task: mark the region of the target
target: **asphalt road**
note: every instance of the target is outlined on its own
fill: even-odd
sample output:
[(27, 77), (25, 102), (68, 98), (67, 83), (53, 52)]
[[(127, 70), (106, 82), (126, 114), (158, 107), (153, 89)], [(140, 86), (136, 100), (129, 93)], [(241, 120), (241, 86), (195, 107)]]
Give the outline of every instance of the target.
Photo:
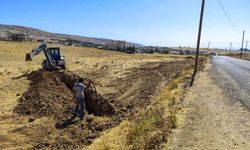
[(225, 89), (226, 94), (231, 98), (234, 100), (239, 100), (244, 106), (250, 110), (250, 61), (239, 59), (223, 56), (214, 56), (211, 58), (211, 62), (214, 66), (213, 74), (220, 86)]

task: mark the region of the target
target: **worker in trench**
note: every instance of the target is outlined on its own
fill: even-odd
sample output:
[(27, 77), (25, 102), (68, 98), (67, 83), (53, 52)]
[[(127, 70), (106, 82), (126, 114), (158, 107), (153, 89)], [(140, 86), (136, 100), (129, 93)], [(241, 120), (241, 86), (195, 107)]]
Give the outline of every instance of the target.
[(75, 107), (75, 111), (74, 116), (75, 118), (78, 114), (80, 118), (82, 120), (83, 120), (85, 111), (85, 101), (84, 92), (87, 87), (87, 86), (83, 84), (83, 80), (84, 79), (80, 78), (77, 83), (76, 82), (73, 88), (74, 96), (76, 105)]

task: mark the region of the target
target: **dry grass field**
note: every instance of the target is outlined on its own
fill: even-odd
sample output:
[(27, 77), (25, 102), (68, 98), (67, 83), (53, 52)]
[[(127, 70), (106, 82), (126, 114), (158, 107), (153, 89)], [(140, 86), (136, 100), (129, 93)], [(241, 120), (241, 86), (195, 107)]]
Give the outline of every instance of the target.
[(242, 58), (240, 58), (240, 54), (236, 55), (230, 55), (228, 56), (236, 58), (241, 59), (250, 60), (250, 54), (248, 53), (243, 53)]
[[(0, 105), (1, 109), (0, 118), (0, 149), (80, 149), (88, 147), (90, 149), (154, 149), (162, 143), (166, 142), (167, 136), (170, 132), (171, 128), (175, 127), (175, 119), (174, 114), (178, 107), (178, 102), (183, 92), (183, 85), (190, 76), (193, 59), (183, 56), (152, 54), (127, 54), (90, 48), (66, 46), (61, 46), (62, 52), (66, 59), (67, 66), (67, 70), (80, 76), (89, 78), (96, 83), (97, 92), (115, 108), (116, 114), (111, 116), (95, 116), (92, 114), (87, 114), (84, 121), (75, 120), (66, 125), (62, 128), (58, 128), (57, 124), (62, 122), (67, 123), (67, 116), (65, 116), (64, 108), (57, 112), (57, 118), (51, 115), (37, 116), (34, 114), (20, 114), (13, 111), (21, 101), (24, 93), (39, 89), (31, 89), (30, 87), (33, 81), (28, 77), (38, 71), (41, 67), (41, 63), (44, 57), (42, 53), (31, 62), (25, 62), (25, 53), (29, 52), (34, 48), (38, 46), (38, 43), (26, 43), (8, 42), (0, 41)], [(50, 99), (54, 104), (44, 104), (46, 109), (51, 109), (55, 103), (61, 103), (59, 98), (58, 100)], [(67, 107), (68, 102), (72, 107), (74, 104), (73, 98), (63, 101)], [(51, 94), (59, 97), (65, 93), (50, 93)], [(53, 72), (46, 74), (49, 78), (54, 76)], [(122, 132), (126, 133), (123, 137), (119, 136)], [(155, 139), (155, 141), (150, 143), (151, 139)], [(42, 101), (43, 94), (39, 99)], [(48, 93), (44, 93), (45, 97)]]
[(245, 54), (244, 56), (243, 54), (243, 59), (250, 60), (250, 54)]

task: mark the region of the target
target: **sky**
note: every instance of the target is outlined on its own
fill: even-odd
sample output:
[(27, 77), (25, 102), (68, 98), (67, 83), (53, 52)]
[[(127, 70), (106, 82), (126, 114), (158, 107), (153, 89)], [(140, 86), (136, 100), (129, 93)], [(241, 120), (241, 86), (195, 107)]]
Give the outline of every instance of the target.
[[(50, 32), (72, 34), (93, 37), (108, 38), (140, 43), (145, 45), (171, 46), (196, 47), (199, 20), (201, 5), (201, 0), (0, 0), (0, 24), (20, 25), (38, 28)], [(230, 42), (233, 42), (233, 49), (241, 48), (242, 31), (246, 29), (246, 40), (250, 40), (250, 28), (248, 32), (250, 25), (250, 20), (248, 16), (250, 13), (250, 0), (220, 0), (230, 19), (227, 18), (217, 0), (206, 0), (201, 45), (201, 47), (207, 47), (209, 41), (211, 41), (211, 47), (229, 48)]]

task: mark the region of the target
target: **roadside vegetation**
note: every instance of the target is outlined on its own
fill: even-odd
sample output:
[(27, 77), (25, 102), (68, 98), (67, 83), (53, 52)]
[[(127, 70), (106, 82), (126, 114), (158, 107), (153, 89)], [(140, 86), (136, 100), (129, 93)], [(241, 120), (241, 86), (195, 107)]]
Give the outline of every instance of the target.
[(243, 54), (242, 58), (248, 60), (250, 60), (250, 54)]
[(235, 58), (243, 59), (248, 60), (250, 60), (250, 53), (244, 53), (243, 51), (242, 58), (240, 58), (240, 54), (228, 54), (227, 56)]

